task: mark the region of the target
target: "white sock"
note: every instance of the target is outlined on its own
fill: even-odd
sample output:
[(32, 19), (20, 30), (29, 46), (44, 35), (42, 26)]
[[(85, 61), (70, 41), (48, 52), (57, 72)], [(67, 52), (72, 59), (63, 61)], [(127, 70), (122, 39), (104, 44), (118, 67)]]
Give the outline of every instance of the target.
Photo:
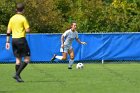
[(62, 60), (63, 56), (56, 56), (55, 58), (60, 59), (58, 60)]
[(71, 67), (72, 67), (72, 66), (74, 62), (75, 61), (70, 59), (69, 61), (69, 65), (67, 66)]

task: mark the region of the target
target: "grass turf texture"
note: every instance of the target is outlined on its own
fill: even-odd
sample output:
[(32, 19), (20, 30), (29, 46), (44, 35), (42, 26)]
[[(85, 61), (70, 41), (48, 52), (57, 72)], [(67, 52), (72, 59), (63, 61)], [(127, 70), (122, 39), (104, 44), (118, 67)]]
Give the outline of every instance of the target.
[(26, 69), (25, 69), (21, 75), (23, 79), (26, 82), (22, 83), (17, 83), (12, 77), (14, 73), (14, 64), (0, 64), (0, 93), (140, 93), (140, 87), (139, 89), (140, 83), (140, 64), (134, 64), (136, 63), (132, 64), (84, 64), (84, 69), (80, 70), (79, 68), (79, 70), (75, 68), (76, 64), (75, 63), (72, 70), (67, 69), (67, 64), (29, 64)]

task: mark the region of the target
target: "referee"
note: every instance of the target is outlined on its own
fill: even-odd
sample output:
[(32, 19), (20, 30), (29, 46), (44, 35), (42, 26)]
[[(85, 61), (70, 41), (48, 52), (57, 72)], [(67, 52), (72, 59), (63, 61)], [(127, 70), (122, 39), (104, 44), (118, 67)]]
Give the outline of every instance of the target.
[[(16, 72), (14, 76), (12, 77), (18, 82), (24, 82), (21, 77), (20, 74), (30, 61), (30, 49), (28, 45), (27, 41), (25, 37), (26, 36), (26, 32), (30, 32), (29, 25), (27, 20), (24, 15), (22, 15), (24, 11), (24, 4), (22, 3), (17, 3), (16, 8), (16, 14), (10, 18), (8, 25), (7, 31), (6, 44), (6, 49), (9, 50), (10, 46), (10, 36), (12, 32), (12, 47), (15, 58), (16, 56), (16, 61), (15, 68)], [(22, 61), (22, 57), (24, 57), (24, 62), (20, 62)]]

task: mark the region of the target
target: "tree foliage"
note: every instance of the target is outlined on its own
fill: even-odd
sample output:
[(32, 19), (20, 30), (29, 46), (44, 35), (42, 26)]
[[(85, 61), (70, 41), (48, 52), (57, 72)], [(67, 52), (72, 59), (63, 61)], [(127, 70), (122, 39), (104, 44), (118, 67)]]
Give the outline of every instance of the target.
[(74, 19), (77, 23), (77, 30), (82, 33), (103, 32), (136, 32), (140, 31), (140, 1), (138, 0), (1, 0), (0, 3), (0, 32), (5, 34), (9, 18), (15, 14), (15, 4), (18, 2), (24, 2), (26, 6), (25, 11), (25, 15), (29, 21), (33, 33), (61, 33), (63, 32), (70, 27), (70, 24)]

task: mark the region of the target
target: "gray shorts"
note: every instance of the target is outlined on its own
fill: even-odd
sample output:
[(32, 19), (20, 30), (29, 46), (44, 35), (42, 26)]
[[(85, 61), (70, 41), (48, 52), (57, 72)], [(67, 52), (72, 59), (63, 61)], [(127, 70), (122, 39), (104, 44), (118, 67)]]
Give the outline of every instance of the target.
[(60, 52), (63, 52), (68, 53), (69, 50), (72, 49), (72, 46), (64, 46), (64, 48), (60, 48)]

